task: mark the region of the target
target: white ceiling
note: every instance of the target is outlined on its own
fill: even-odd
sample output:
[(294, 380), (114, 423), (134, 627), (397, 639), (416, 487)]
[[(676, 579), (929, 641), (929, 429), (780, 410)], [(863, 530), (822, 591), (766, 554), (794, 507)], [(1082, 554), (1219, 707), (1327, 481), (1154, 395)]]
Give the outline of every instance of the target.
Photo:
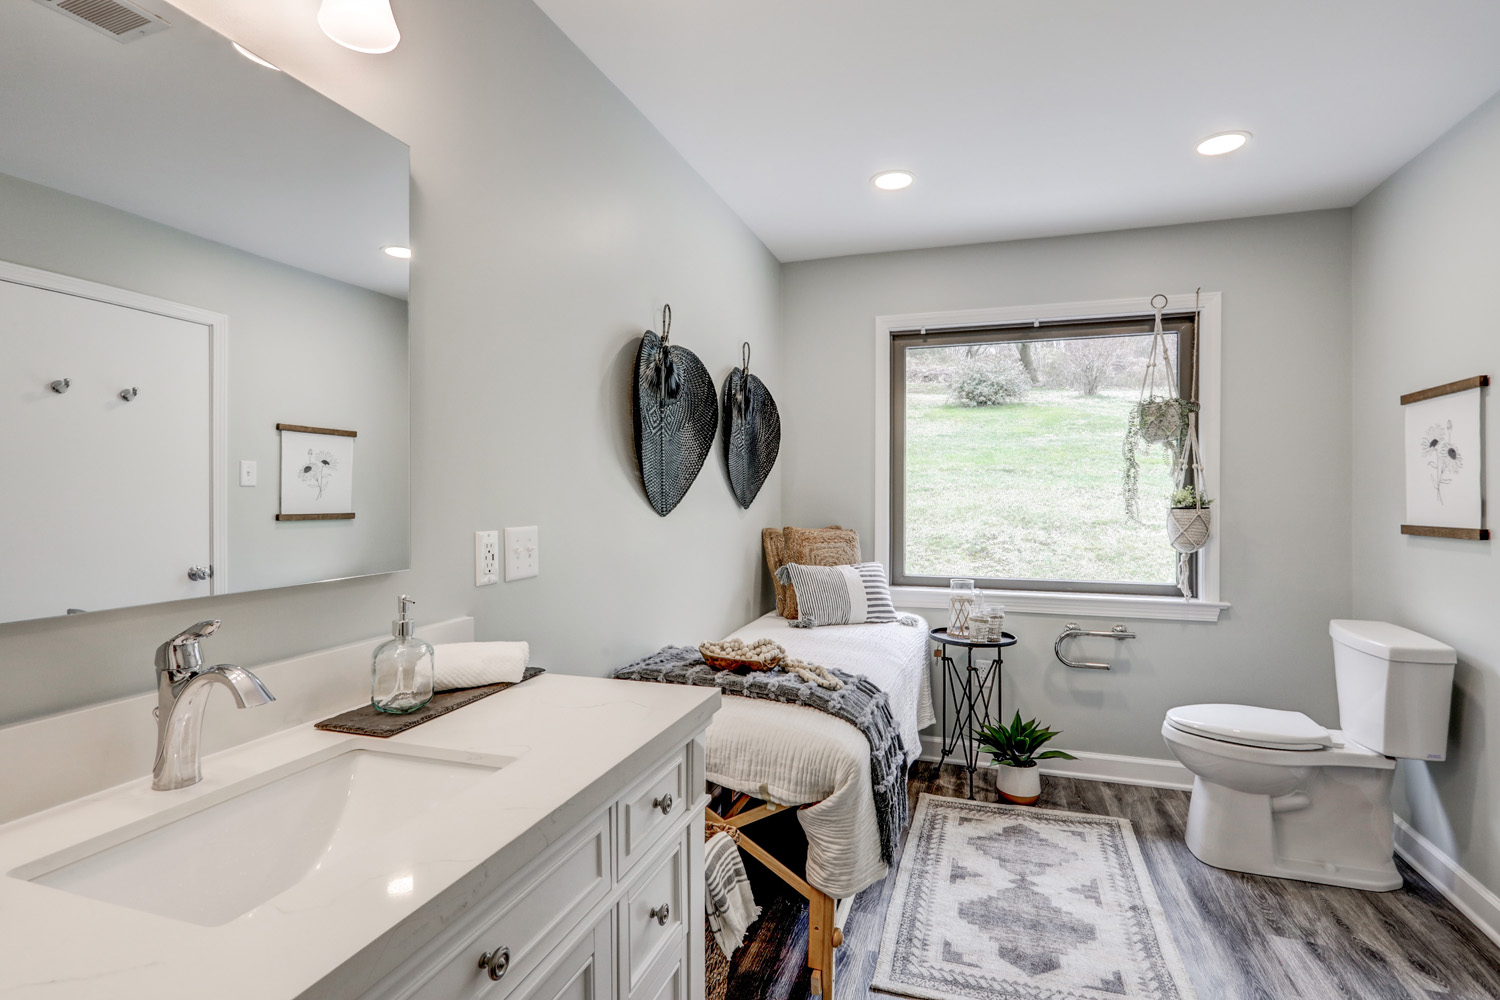
[[(781, 260), (1169, 224), (1351, 205), (1500, 88), (1500, 4), (1492, 0), (1136, 0), (754, 0), (536, 0), (539, 5), (661, 131)], [(1192, 147), (1205, 135), (1231, 129), (1251, 130), (1256, 138), (1241, 152), (1218, 159), (1200, 158)], [(915, 172), (915, 186), (895, 194), (875, 191), (868, 178), (889, 167)]]
[(160, 0), (143, 4), (172, 23), (171, 29), (123, 44), (36, 2), (0, 2), (0, 172), (81, 196), (181, 230), (336, 279), (405, 299), (409, 266), (383, 255), (381, 246), (408, 243), (409, 155), (406, 145), (290, 77), (253, 64), (233, 51), (228, 40)]

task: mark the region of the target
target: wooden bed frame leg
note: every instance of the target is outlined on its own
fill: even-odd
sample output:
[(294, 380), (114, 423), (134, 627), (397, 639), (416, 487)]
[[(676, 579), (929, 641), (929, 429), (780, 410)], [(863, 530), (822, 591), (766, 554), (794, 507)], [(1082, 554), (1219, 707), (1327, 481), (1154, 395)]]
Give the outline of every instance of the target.
[(812, 971), (812, 992), (826, 1000), (835, 1000), (835, 954), (837, 929), (835, 925), (836, 901), (824, 893), (814, 890), (815, 895), (809, 898), (808, 937), (808, 965)]

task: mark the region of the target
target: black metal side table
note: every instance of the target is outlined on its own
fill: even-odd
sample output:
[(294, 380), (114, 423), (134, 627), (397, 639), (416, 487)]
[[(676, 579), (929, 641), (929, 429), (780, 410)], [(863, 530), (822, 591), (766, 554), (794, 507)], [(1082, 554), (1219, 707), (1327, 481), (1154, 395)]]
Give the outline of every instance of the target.
[[(931, 638), (943, 647), (940, 654), (935, 650), (943, 665), (942, 725), (943, 742), (940, 766), (961, 747), (964, 764), (969, 773), (969, 799), (973, 799), (974, 774), (979, 765), (979, 753), (974, 742), (977, 732), (985, 726), (994, 724), (999, 715), (1002, 649), (1019, 641), (1012, 633), (1002, 632), (999, 640), (981, 640), (949, 635), (946, 628), (930, 629)], [(994, 659), (986, 666), (975, 666), (974, 649), (994, 650)], [(948, 651), (949, 645), (966, 649), (966, 665), (961, 669)], [(951, 734), (948, 727), (948, 714), (950, 703), (954, 711), (954, 725)], [(994, 714), (989, 709), (993, 702)]]

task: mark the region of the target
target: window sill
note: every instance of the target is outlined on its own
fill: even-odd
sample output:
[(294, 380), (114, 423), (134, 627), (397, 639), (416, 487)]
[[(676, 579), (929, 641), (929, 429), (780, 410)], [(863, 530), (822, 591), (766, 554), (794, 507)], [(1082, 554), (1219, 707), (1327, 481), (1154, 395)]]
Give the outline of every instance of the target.
[[(1121, 619), (1217, 622), (1222, 611), (1230, 607), (1229, 603), (1186, 599), (1177, 597), (1036, 591), (984, 591), (985, 595), (1003, 604), (1008, 613), (1051, 615), (1087, 618), (1117, 618)], [(896, 608), (925, 609), (948, 608), (948, 592), (947, 588), (901, 586), (890, 588)]]

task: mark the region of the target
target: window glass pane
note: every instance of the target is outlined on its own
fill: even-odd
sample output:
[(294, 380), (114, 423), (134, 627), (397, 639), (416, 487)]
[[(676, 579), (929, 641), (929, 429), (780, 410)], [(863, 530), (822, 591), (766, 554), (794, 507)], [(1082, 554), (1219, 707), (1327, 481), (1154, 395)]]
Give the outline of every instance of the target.
[[(1166, 502), (1172, 486), (1172, 456), (1160, 446), (1139, 449), (1139, 521), (1127, 516), (1123, 490), (1123, 444), (1132, 407), (1139, 398), (1151, 345), (1150, 335), (906, 348), (905, 417), (904, 574), (914, 576), (1174, 584), (1176, 558), (1165, 537)], [(1177, 336), (1167, 335), (1168, 355), (1177, 362)]]

